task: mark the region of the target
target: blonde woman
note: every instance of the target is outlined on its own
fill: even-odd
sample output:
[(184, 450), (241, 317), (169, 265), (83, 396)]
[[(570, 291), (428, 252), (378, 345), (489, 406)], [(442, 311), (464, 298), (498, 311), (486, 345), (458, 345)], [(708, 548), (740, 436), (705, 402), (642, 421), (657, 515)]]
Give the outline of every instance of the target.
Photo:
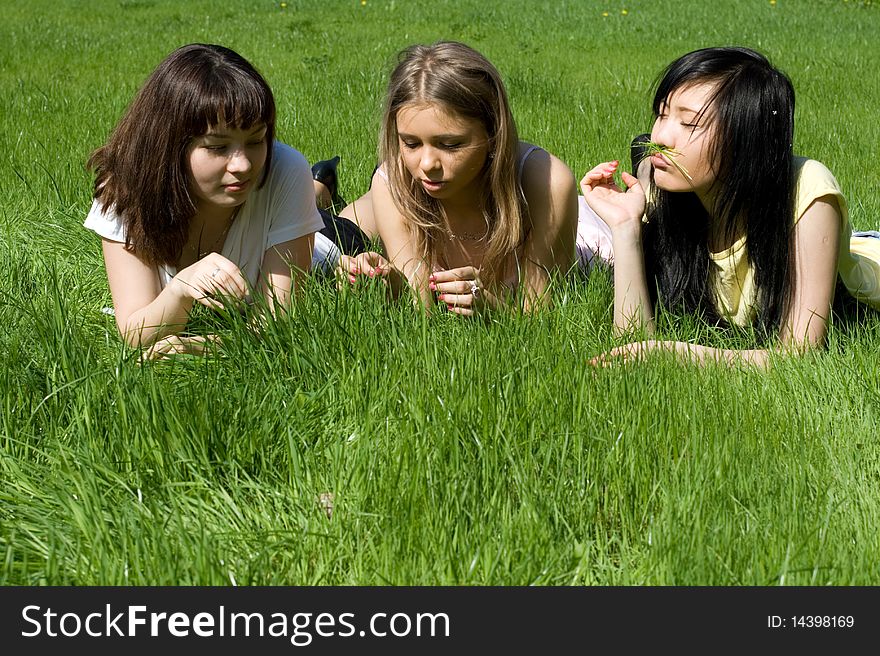
[[(477, 51), (459, 42), (441, 42), (430, 46), (414, 45), (403, 51), (390, 79), (380, 138), (380, 165), (374, 175), (370, 192), (343, 211), (342, 216), (356, 220), (366, 232), (380, 236), (388, 260), (373, 252), (340, 259), (340, 265), (353, 282), (358, 275), (387, 275), (396, 290), (407, 284), (426, 307), (438, 302), (460, 316), (510, 305), (528, 310), (548, 303), (548, 286), (554, 272), (567, 272), (575, 263), (579, 208), (586, 214), (585, 223), (599, 242), (604, 238), (604, 225), (578, 198), (573, 175), (564, 163), (542, 148), (520, 141), (501, 77), (495, 67)], [(607, 238), (604, 248), (585, 239), (578, 250), (584, 263), (598, 252), (605, 258), (610, 257)]]

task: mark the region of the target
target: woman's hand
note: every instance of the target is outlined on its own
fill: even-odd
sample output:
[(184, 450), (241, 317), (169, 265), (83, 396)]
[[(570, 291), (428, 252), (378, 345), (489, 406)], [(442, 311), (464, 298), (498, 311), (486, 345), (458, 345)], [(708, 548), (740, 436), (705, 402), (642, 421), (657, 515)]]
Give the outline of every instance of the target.
[(347, 279), (350, 284), (354, 284), (360, 275), (372, 278), (380, 278), (385, 284), (392, 268), (388, 260), (379, 253), (369, 251), (353, 256), (341, 255), (337, 263), (336, 272), (340, 281)]
[[(588, 360), (588, 364), (595, 367), (609, 367), (627, 364), (644, 359), (650, 352), (663, 347), (665, 343), (652, 340), (647, 341), (633, 342), (619, 346), (594, 357)], [(669, 350), (674, 350), (674, 346), (666, 345)]]
[(210, 345), (217, 343), (218, 339), (216, 335), (198, 336), (187, 336), (171, 335), (156, 342), (141, 354), (141, 361), (162, 359), (181, 354), (204, 355)]
[(619, 162), (613, 161), (597, 165), (584, 176), (580, 183), (584, 198), (588, 204), (612, 230), (625, 226), (639, 226), (646, 207), (646, 198), (645, 193), (638, 179), (625, 171), (621, 172), (621, 177), (627, 188), (623, 190), (614, 181), (613, 176), (619, 167)]
[(431, 290), (438, 294), (438, 300), (447, 305), (450, 312), (465, 316), (472, 316), (487, 306), (490, 295), (480, 282), (479, 277), (479, 269), (472, 266), (466, 266), (453, 269), (435, 272), (429, 276), (429, 285)]
[(663, 340), (648, 340), (629, 343), (614, 348), (588, 360), (589, 366), (605, 368), (629, 364), (646, 360), (651, 353), (663, 352), (672, 354), (681, 361), (699, 365), (716, 364), (731, 366), (742, 365), (765, 369), (769, 367), (772, 353), (784, 354), (793, 352), (782, 348), (771, 350), (763, 349), (741, 350), (715, 348), (686, 342)]
[(223, 299), (231, 299), (235, 301), (242, 301), (248, 296), (248, 282), (235, 264), (215, 251), (179, 272), (171, 282), (182, 296), (190, 298), (208, 307), (215, 309), (223, 308)]

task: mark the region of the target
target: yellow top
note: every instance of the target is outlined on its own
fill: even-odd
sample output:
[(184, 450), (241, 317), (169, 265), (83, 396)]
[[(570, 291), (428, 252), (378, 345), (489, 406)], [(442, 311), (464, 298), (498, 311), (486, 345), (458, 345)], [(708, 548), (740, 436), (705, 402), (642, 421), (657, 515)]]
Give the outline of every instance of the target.
[[(797, 156), (793, 164), (796, 183), (794, 225), (798, 222), (813, 202), (822, 196), (832, 196), (837, 200), (841, 217), (840, 249), (838, 259), (838, 271), (846, 287), (855, 297), (876, 307), (880, 307), (880, 240), (868, 237), (853, 237), (848, 217), (847, 205), (836, 179), (822, 163)], [(726, 250), (710, 254), (710, 266), (709, 273), (716, 310), (731, 323), (742, 326), (750, 325), (754, 321), (756, 293), (753, 269), (748, 262), (745, 236)]]

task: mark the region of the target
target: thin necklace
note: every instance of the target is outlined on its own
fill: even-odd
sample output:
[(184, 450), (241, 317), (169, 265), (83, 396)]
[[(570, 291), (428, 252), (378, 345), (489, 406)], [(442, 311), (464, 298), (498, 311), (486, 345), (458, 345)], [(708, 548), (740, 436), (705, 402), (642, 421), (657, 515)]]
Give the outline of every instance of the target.
[(483, 233), (473, 232), (469, 231), (453, 232), (450, 227), (447, 219), (447, 225), (445, 229), (449, 239), (463, 241), (482, 241), (489, 235), (489, 226), (488, 221)]
[(484, 239), (487, 235), (489, 231), (487, 231), (481, 235), (471, 232), (466, 232), (454, 233), (450, 230), (447, 230), (447, 235), (451, 240), (472, 241), (480, 241)]
[[(210, 253), (215, 251), (218, 245), (228, 232), (238, 213), (239, 207), (236, 207), (227, 224), (223, 230), (209, 247), (205, 250), (197, 249), (198, 256), (197, 259), (201, 259)], [(199, 244), (201, 241), (201, 231), (200, 235)], [(202, 230), (205, 228), (203, 223)]]

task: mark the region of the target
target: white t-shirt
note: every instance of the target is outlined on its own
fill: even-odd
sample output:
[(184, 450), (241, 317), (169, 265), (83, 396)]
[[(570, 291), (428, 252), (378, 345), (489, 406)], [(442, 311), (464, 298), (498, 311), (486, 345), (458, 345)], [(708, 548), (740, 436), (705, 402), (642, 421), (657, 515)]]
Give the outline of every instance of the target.
[[(229, 230), (221, 254), (236, 264), (253, 287), (257, 287), (264, 254), (271, 247), (315, 232), (323, 228), (323, 222), (317, 210), (311, 172), (306, 159), (298, 150), (276, 141), (274, 145), (270, 173), (263, 186), (252, 191), (236, 216)], [(115, 212), (105, 212), (96, 199), (83, 225), (109, 241), (125, 242), (126, 231), (124, 223)], [(174, 266), (163, 265), (158, 268), (162, 287), (168, 284), (177, 272)]]

